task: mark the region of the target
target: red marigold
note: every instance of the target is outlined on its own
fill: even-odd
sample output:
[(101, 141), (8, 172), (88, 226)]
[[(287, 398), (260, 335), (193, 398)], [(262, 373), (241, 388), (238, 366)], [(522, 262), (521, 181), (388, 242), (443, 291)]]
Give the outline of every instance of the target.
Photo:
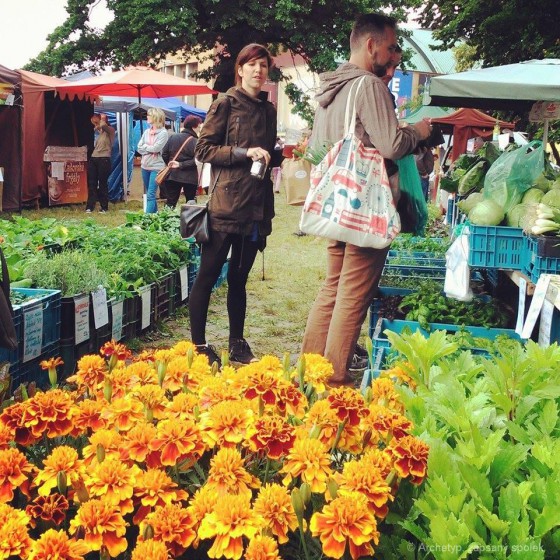
[(58, 526), (65, 520), (67, 510), (69, 509), (69, 504), (65, 496), (56, 493), (48, 496), (39, 496), (32, 501), (26, 508), (26, 513), (31, 517), (30, 526), (36, 527), (38, 519), (47, 522), (52, 522)]
[(338, 417), (341, 422), (346, 421), (349, 425), (354, 426), (359, 424), (361, 418), (365, 417), (368, 413), (365, 401), (361, 393), (350, 387), (339, 387), (331, 390), (327, 400), (336, 411)]
[(280, 459), (291, 447), (295, 439), (295, 434), (294, 427), (283, 420), (283, 418), (277, 415), (266, 415), (257, 419), (252, 427), (249, 428), (247, 435), (252, 449), (256, 451), (264, 452), (267, 457), (273, 459)]
[(429, 446), (421, 440), (413, 436), (408, 435), (402, 438), (392, 440), (388, 449), (394, 459), (394, 467), (400, 476), (404, 478), (410, 476), (413, 484), (419, 485), (426, 475), (429, 450)]

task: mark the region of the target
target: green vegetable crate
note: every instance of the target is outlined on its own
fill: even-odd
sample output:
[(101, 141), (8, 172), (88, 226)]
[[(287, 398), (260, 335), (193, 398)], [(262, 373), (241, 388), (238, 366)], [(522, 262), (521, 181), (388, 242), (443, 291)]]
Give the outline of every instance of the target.
[(523, 232), (522, 228), (515, 228), (503, 226), (481, 226), (469, 224), (469, 250), (468, 263), (471, 267), (490, 268), (521, 271), (525, 260), (524, 253), (525, 248)]

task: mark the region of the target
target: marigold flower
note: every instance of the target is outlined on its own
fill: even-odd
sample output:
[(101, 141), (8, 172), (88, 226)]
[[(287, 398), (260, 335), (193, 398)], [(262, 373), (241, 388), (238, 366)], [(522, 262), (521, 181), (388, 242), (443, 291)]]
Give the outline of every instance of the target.
[(389, 369), (382, 371), (382, 377), (386, 377), (392, 380), (397, 383), (399, 382), (405, 384), (413, 390), (416, 388), (416, 383), (411, 375), (414, 373), (415, 369), (413, 365), (409, 362), (397, 362)]
[(372, 403), (383, 406), (400, 413), (404, 413), (404, 405), (402, 402), (401, 398), (396, 389), (393, 382), (389, 379), (381, 377), (375, 378), (372, 383)]
[(78, 361), (76, 373), (68, 378), (68, 382), (76, 383), (79, 387), (84, 386), (94, 394), (95, 394), (100, 387), (101, 389), (104, 382), (105, 376), (108, 372), (108, 367), (104, 359), (98, 355), (85, 355)]
[(410, 476), (410, 480), (414, 485), (420, 485), (426, 475), (429, 450), (429, 446), (423, 441), (413, 436), (408, 435), (402, 438), (392, 440), (388, 448), (394, 459), (394, 467), (398, 474), (403, 478)]
[(171, 348), (174, 355), (181, 356), (186, 356), (192, 350), (193, 354), (196, 350), (196, 345), (190, 341), (184, 340), (185, 341), (180, 341)]
[(257, 363), (246, 366), (247, 372), (245, 377), (246, 383), (245, 398), (250, 399), (260, 398), (266, 405), (273, 405), (276, 401), (276, 389), (278, 382), (278, 376), (269, 371), (260, 369), (258, 361)]
[(40, 438), (45, 434), (50, 438), (60, 437), (69, 434), (72, 428), (72, 422), (71, 417), (73, 405), (73, 400), (71, 394), (66, 391), (58, 389), (53, 389), (47, 392), (38, 392), (33, 398), (26, 401), (26, 406), (23, 413), (23, 424), (30, 429), (35, 437)]
[(245, 551), (244, 558), (246, 560), (281, 560), (278, 549), (278, 545), (276, 541), (270, 537), (258, 535), (250, 541)]
[(196, 533), (193, 529), (195, 522), (187, 509), (178, 504), (173, 503), (156, 507), (154, 511), (150, 513), (140, 525), (140, 533), (139, 542), (143, 541), (143, 535), (146, 525), (150, 525), (153, 530), (153, 540), (164, 542), (174, 558), (179, 556), (192, 544), (196, 537)]
[(173, 396), (173, 400), (167, 405), (167, 413), (169, 418), (181, 421), (187, 418), (192, 418), (194, 409), (198, 406), (198, 397), (192, 393), (179, 393)]
[(14, 439), (15, 435), (15, 431), (12, 427), (7, 425), (0, 418), (0, 450), (8, 448), (11, 444)]
[(70, 520), (69, 532), (73, 535), (79, 529), (84, 531), (84, 540), (90, 551), (99, 551), (102, 547), (106, 547), (111, 557), (116, 557), (127, 549), (127, 541), (125, 537), (126, 529), (126, 524), (119, 510), (119, 506), (110, 503), (104, 500), (93, 499), (81, 504), (74, 518)]
[(372, 540), (377, 546), (379, 539), (375, 517), (368, 508), (368, 503), (365, 496), (356, 492), (352, 492), (338, 496), (331, 503), (324, 506), (323, 511), (314, 513), (310, 522), (310, 529), (313, 535), (320, 538), (325, 556), (333, 558), (342, 558), (348, 544), (351, 557), (355, 560), (364, 556), (373, 556)]
[(137, 423), (128, 431), (123, 433), (121, 447), (120, 446), (121, 456), (138, 463), (142, 463), (146, 462), (149, 466), (153, 464), (157, 466), (161, 464), (159, 460), (160, 454), (151, 450), (149, 446), (151, 441), (157, 436), (157, 429), (154, 424), (143, 421)]
[(282, 483), (287, 486), (294, 479), (301, 477), (302, 482), (307, 482), (310, 486), (312, 492), (321, 493), (325, 492), (328, 480), (332, 474), (329, 453), (323, 443), (316, 439), (302, 438), (296, 440), (286, 458), (281, 472), (287, 474)]
[(24, 402), (26, 403), (18, 402), (4, 409), (0, 415), (0, 421), (14, 433), (14, 441), (23, 446), (28, 446), (33, 444), (38, 441), (39, 437), (34, 436), (30, 428), (24, 424), (24, 414), (28, 405), (28, 401)]
[(117, 361), (124, 361), (131, 358), (132, 354), (130, 350), (123, 344), (118, 342), (113, 339), (113, 340), (106, 342), (100, 349), (100, 354), (106, 358), (110, 358), (115, 357)]
[(237, 449), (233, 448), (221, 448), (211, 460), (206, 486), (214, 489), (221, 496), (226, 494), (243, 495), (250, 499), (252, 494), (251, 488), (258, 488), (260, 484), (259, 480), (248, 472), (245, 468), (243, 458)]
[(226, 447), (232, 447), (242, 442), (245, 438), (247, 430), (251, 422), (253, 415), (252, 411), (249, 409), (246, 401), (226, 401), (217, 404), (209, 410), (202, 413), (200, 419), (200, 425), (204, 440), (211, 449), (217, 446)]
[(260, 526), (260, 521), (250, 507), (250, 497), (243, 495), (223, 495), (215, 505), (213, 511), (203, 519), (198, 531), (198, 536), (202, 539), (214, 538), (214, 542), (208, 553), (209, 558), (219, 558), (223, 556), (235, 560), (241, 559), (243, 552), (243, 537), (250, 539), (254, 538)]
[(150, 539), (142, 542), (138, 542), (134, 550), (132, 551), (131, 560), (167, 560), (170, 558), (165, 542), (157, 541), (153, 539)]
[[(332, 364), (325, 358), (318, 354), (304, 353), (305, 363), (304, 382), (311, 384), (317, 393), (322, 393), (326, 391), (326, 384), (330, 377), (333, 375), (334, 371)], [(297, 372), (293, 372), (293, 377), (297, 377)]]
[(64, 364), (63, 360), (59, 357), (54, 358), (50, 358), (46, 360), (42, 360), (39, 365), (44, 370), (48, 370), (49, 379), (51, 386), (55, 386), (57, 381), (57, 373), (56, 368), (59, 366)]
[(114, 398), (111, 403), (105, 406), (102, 416), (107, 422), (108, 426), (113, 426), (121, 432), (124, 432), (132, 428), (138, 421), (143, 420), (145, 416), (144, 412), (144, 408), (142, 404), (139, 400), (127, 396), (122, 398)]
[(397, 412), (386, 407), (375, 404), (369, 404), (369, 416), (364, 419), (362, 425), (366, 429), (371, 429), (376, 431), (386, 440), (391, 436), (398, 439), (405, 436), (413, 427), (412, 422)]
[(26, 506), (26, 512), (30, 518), (30, 526), (36, 527), (38, 519), (47, 522), (52, 522), (58, 526), (65, 520), (66, 514), (69, 508), (68, 500), (61, 494), (56, 493), (48, 496), (39, 496)]
[(230, 366), (222, 368), (221, 376), (211, 377), (205, 379), (203, 384), (199, 388), (199, 407), (202, 411), (207, 410), (222, 402), (229, 401), (239, 401), (240, 389), (234, 383), (230, 383), (224, 380), (224, 375)]
[(93, 470), (85, 480), (86, 487), (91, 497), (98, 497), (109, 503), (119, 506), (119, 509), (124, 515), (133, 511), (132, 498), (136, 481), (136, 477), (140, 474), (140, 469), (135, 465), (130, 466), (122, 462), (116, 457), (109, 457), (101, 463), (97, 464)]
[(331, 406), (335, 411), (340, 422), (346, 422), (351, 426), (355, 426), (359, 424), (361, 418), (367, 416), (368, 412), (364, 398), (359, 392), (352, 388), (344, 386), (332, 389), (327, 399)]
[(43, 462), (44, 468), (40, 470), (35, 478), (34, 482), (38, 487), (38, 494), (41, 496), (48, 496), (57, 485), (59, 473), (64, 473), (69, 483), (82, 479), (86, 473), (86, 469), (83, 461), (79, 459), (78, 453), (73, 447), (63, 445), (54, 448), (50, 455), (45, 458)]
[(266, 527), (277, 537), (280, 544), (288, 543), (288, 538), (287, 534), (289, 530), (295, 530), (298, 525), (296, 515), (294, 511), (290, 495), (287, 489), (277, 484), (267, 484), (261, 488), (254, 504), (254, 511), (257, 516), (262, 519)]
[(155, 351), (151, 349), (146, 349), (141, 352), (134, 358), (132, 358), (136, 361), (155, 362), (155, 357), (154, 355)]
[(157, 377), (157, 373), (152, 362), (146, 361), (136, 361), (126, 366), (126, 370), (131, 381), (134, 386), (141, 386), (153, 384), (157, 385), (158, 382)]
[(276, 389), (277, 400), (276, 401), (276, 410), (282, 415), (289, 414), (301, 419), (304, 415), (308, 407), (308, 403), (307, 399), (299, 389), (290, 381), (282, 379), (278, 383)]
[(140, 471), (136, 477), (136, 482), (134, 490), (135, 498), (140, 501), (140, 507), (134, 517), (134, 523), (139, 524), (150, 510), (157, 506), (161, 506), (188, 499), (188, 494), (177, 485), (164, 471), (152, 468), (145, 471)]
[(29, 537), (27, 527), (29, 523), (29, 516), (23, 511), (15, 509), (8, 505), (0, 502), (0, 558), (4, 559), (15, 558), (26, 558), (32, 542)]
[(21, 488), (26, 494), (28, 491), (29, 478), (33, 471), (33, 465), (27, 461), (25, 455), (15, 448), (9, 448), (4, 450), (0, 450), (0, 502), (10, 502), (14, 497), (14, 489)]
[(101, 401), (90, 399), (86, 399), (76, 403), (72, 411), (71, 417), (73, 425), (71, 435), (75, 437), (88, 433), (88, 431), (97, 431), (106, 427), (106, 421), (101, 416), (105, 403)]
[(121, 447), (123, 438), (121, 434), (114, 430), (102, 429), (91, 435), (89, 439), (89, 445), (85, 446), (82, 451), (84, 459), (84, 463), (88, 466), (97, 462), (97, 452), (99, 447), (103, 447), (105, 458), (113, 456), (121, 457)]
[(369, 466), (368, 468), (374, 468), (378, 470), (383, 478), (386, 479), (393, 469), (393, 457), (386, 447), (384, 450), (376, 447), (371, 448), (367, 449), (363, 456), (363, 460), (366, 461)]
[(199, 524), (206, 515), (212, 511), (215, 505), (220, 498), (215, 489), (205, 485), (198, 489), (193, 496), (190, 501), (187, 509), (197, 524)]
[(89, 547), (82, 541), (78, 541), (69, 538), (63, 530), (57, 531), (53, 529), (48, 529), (37, 541), (32, 544), (28, 559), (29, 560), (84, 560), (84, 556), (89, 552)]
[(165, 390), (158, 385), (142, 385), (133, 390), (133, 396), (143, 404), (145, 413), (149, 412), (150, 416), (156, 419), (164, 418), (166, 414), (166, 407), (168, 402), (165, 395)]
[(334, 477), (339, 486), (339, 492), (352, 491), (359, 492), (367, 497), (370, 508), (375, 515), (381, 519), (385, 518), (388, 512), (388, 507), (387, 502), (395, 497), (391, 494), (391, 489), (381, 471), (366, 458), (362, 457), (359, 461), (350, 461), (344, 464), (343, 471), (340, 475)]
[(285, 422), (282, 417), (275, 415), (265, 415), (256, 419), (253, 426), (248, 429), (247, 436), (250, 446), (253, 451), (261, 452), (271, 459), (280, 459), (291, 447), (295, 439), (295, 432), (293, 426)]
[(156, 437), (150, 442), (149, 446), (152, 451), (159, 451), (161, 464), (168, 466), (174, 466), (183, 461), (190, 459), (197, 459), (204, 453), (205, 447), (201, 437), (200, 428), (191, 420), (187, 419), (180, 423), (173, 420), (163, 420), (158, 423)]

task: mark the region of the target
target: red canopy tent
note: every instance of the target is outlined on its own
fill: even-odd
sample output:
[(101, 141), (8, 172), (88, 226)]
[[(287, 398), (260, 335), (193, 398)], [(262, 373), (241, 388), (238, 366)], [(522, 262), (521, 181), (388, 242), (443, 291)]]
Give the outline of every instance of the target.
[[(462, 108), (447, 116), (431, 119), (432, 123), (441, 124), (443, 133), (449, 133), (453, 134), (453, 143), (452, 160), (454, 161), (462, 154), (466, 152), (467, 146), (467, 141), (471, 138), (480, 137), (487, 139), (492, 137), (493, 129), (496, 123), (496, 119), (476, 109)], [(515, 124), (500, 120), (498, 122), (500, 129), (504, 128), (514, 130)]]

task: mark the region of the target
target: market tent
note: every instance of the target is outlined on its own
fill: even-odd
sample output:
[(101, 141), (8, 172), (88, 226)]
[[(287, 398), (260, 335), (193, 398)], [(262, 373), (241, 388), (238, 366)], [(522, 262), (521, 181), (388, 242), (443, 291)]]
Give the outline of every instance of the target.
[(424, 118), (433, 119), (446, 116), (452, 113), (454, 111), (451, 109), (446, 109), (441, 107), (423, 106), (417, 110), (410, 114), (402, 120), (410, 124), (414, 124), (424, 119)]
[(429, 105), (457, 107), (470, 107), (489, 110), (509, 110), (528, 111), (535, 101), (560, 101), (560, 59), (534, 60), (433, 77), (429, 85)]
[(516, 125), (505, 121), (496, 121), (496, 119), (482, 112), (475, 109), (470, 109), (462, 108), (449, 115), (442, 117), (433, 118), (431, 123), (437, 123), (441, 125), (442, 133), (453, 134), (453, 142), (452, 161), (456, 159), (462, 154), (466, 152), (468, 139), (476, 137), (489, 138), (492, 137), (494, 125), (498, 122), (500, 129), (513, 129)]

